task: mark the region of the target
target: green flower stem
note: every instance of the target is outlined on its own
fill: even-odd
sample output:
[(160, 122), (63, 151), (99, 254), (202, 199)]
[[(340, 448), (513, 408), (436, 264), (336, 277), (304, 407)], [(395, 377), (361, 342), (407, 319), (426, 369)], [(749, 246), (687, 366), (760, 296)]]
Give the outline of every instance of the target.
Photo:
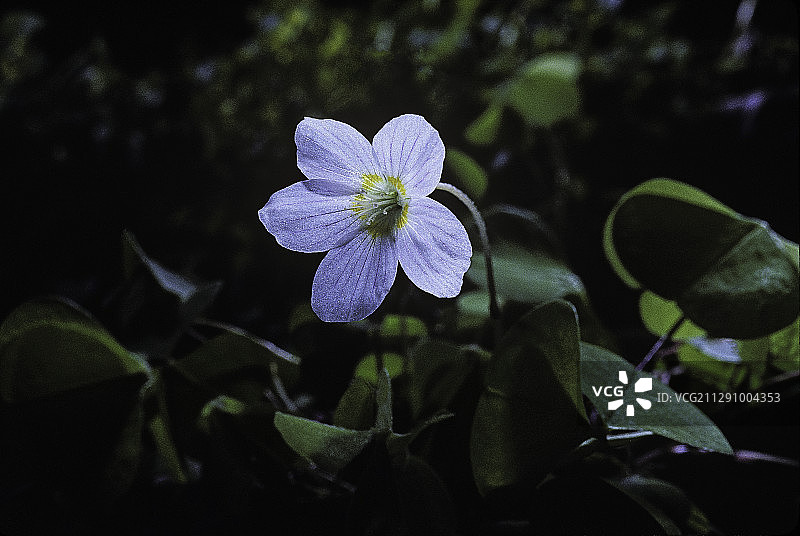
[(487, 274), (487, 285), (490, 299), (489, 308), (490, 317), (495, 321), (500, 318), (493, 267), (491, 250), (485, 222), (473, 201), (462, 191), (458, 188), (450, 184), (440, 182), (436, 188), (450, 193), (460, 200), (467, 208), (471, 214), (477, 226), (484, 254)]
[(666, 333), (659, 338), (640, 363), (635, 368), (636, 371), (641, 371), (649, 362), (666, 342), (670, 341), (674, 335), (687, 318), (681, 316)]

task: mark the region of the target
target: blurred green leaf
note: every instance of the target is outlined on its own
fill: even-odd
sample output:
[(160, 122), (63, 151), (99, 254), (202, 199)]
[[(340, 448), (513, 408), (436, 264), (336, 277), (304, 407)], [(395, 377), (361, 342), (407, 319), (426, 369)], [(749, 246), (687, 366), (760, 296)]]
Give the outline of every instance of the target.
[[(566, 297), (585, 294), (585, 289), (580, 278), (561, 262), (540, 253), (532, 252), (511, 244), (499, 244), (492, 255), (496, 286), (498, 294), (507, 299), (526, 303), (539, 304)], [(482, 288), (486, 288), (486, 271), (483, 253), (475, 252), (471, 264), (465, 277)]]
[(555, 301), (534, 309), (510, 329), (500, 342), (486, 377), (486, 388), (478, 403), (473, 423), (470, 449), (474, 479), (482, 495), (494, 489), (517, 483), (527, 478), (541, 477), (555, 466), (573, 449), (591, 435), (581, 396), (579, 364), (580, 358), (578, 326), (575, 308), (567, 302)]
[(311, 324), (316, 324), (321, 322), (316, 314), (311, 307), (310, 302), (303, 302), (294, 307), (290, 315), (287, 323), (289, 332), (293, 332), (306, 325)]
[[(457, 321), (457, 330), (469, 330), (479, 328), (485, 324), (489, 318), (489, 307), (490, 299), (488, 291), (483, 289), (461, 292), (456, 299), (456, 307), (458, 312)], [(498, 298), (498, 305), (502, 308), (505, 299)]]
[[(492, 257), (499, 303), (518, 302), (538, 305), (559, 299), (569, 300), (579, 313), (582, 340), (612, 349), (616, 346), (612, 335), (607, 331), (594, 311), (582, 281), (572, 270), (561, 261), (537, 251), (530, 251), (518, 245), (501, 242), (495, 246)], [(476, 252), (466, 275), (467, 279), (481, 287), (480, 291), (462, 294), (457, 302), (460, 314), (458, 319), (460, 327), (473, 328), (482, 325), (481, 318), (488, 318), (488, 293), (483, 290), (486, 286), (486, 271), (483, 253)]]
[[(377, 379), (376, 370), (376, 354), (369, 354), (362, 358), (356, 366), (354, 373), (354, 377), (363, 379), (375, 385)], [(394, 378), (402, 374), (404, 370), (404, 357), (395, 353), (387, 352), (382, 354), (384, 365), (389, 374), (390, 378)]]
[(288, 445), (296, 452), (314, 463), (323, 469), (334, 473), (339, 471), (351, 461), (368, 445), (374, 434), (372, 430), (351, 430), (276, 411), (274, 419), (275, 426)]
[(421, 58), (424, 63), (433, 64), (446, 61), (452, 57), (463, 44), (467, 37), (469, 28), (481, 3), (480, 0), (456, 0), (454, 14), (449, 20), (449, 24), (433, 43), (429, 49), (423, 53)]
[[(609, 429), (636, 430), (647, 430), (682, 443), (723, 453), (732, 454), (731, 446), (716, 425), (694, 405), (678, 398), (677, 393), (645, 373), (635, 370), (633, 366), (621, 357), (600, 347), (582, 342), (580, 346), (581, 360), (581, 386), (583, 393), (592, 403)], [(605, 386), (622, 387), (622, 398), (610, 398), (600, 390)], [(640, 379), (647, 390), (634, 391)], [(609, 410), (609, 403), (618, 399), (620, 406)], [(627, 383), (622, 383), (620, 376), (624, 372)], [(628, 408), (633, 408), (634, 415), (628, 415)]]
[(474, 353), (463, 348), (444, 341), (436, 340), (424, 340), (411, 349), (409, 356), (408, 393), (409, 401), (414, 419), (424, 418), (446, 409), (468, 376), (476, 366), (477, 360)]
[(764, 222), (740, 216), (704, 193), (687, 185), (667, 179), (654, 179), (638, 186), (622, 197), (609, 215), (604, 232), (606, 254), (616, 272), (629, 286), (646, 288), (668, 300), (674, 300), (687, 318), (716, 337), (755, 338), (769, 334), (785, 327), (797, 317), (800, 306), (800, 285), (797, 266), (791, 255), (791, 245), (772, 231)]
[(581, 71), (581, 60), (573, 53), (555, 52), (541, 55), (522, 67), (510, 83), (506, 97), (507, 104), (519, 113), (527, 123), (540, 127), (550, 127), (562, 120), (576, 117), (580, 111), (581, 99), (577, 82)]
[(380, 336), (385, 339), (399, 339), (403, 340), (414, 339), (427, 336), (428, 332), (427, 328), (423, 321), (416, 317), (407, 315), (387, 314), (383, 319), (380, 326), (379, 331)]
[(320, 57), (324, 60), (330, 60), (345, 52), (351, 38), (349, 26), (342, 20), (336, 19), (332, 21), (329, 34), (325, 42), (320, 45), (319, 52)]
[(488, 176), (485, 170), (471, 157), (467, 154), (455, 148), (448, 147), (446, 151), (445, 164), (452, 173), (468, 195), (475, 199), (479, 199), (483, 197), (488, 186)]
[(472, 122), (466, 129), (464, 135), (466, 140), (474, 145), (483, 146), (490, 145), (496, 141), (502, 122), (502, 106), (496, 102), (492, 102), (481, 115)]
[[(683, 312), (674, 301), (667, 300), (645, 289), (639, 297), (639, 311), (643, 323), (650, 333), (660, 337), (666, 334), (683, 316)], [(672, 336), (672, 340), (684, 340), (704, 335), (706, 331), (685, 318), (681, 325)]]

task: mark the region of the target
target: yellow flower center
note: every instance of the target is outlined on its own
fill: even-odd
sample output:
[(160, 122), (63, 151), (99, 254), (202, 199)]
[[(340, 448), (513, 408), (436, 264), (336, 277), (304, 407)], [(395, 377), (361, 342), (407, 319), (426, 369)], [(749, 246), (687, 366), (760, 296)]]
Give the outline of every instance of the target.
[(354, 196), (351, 208), (359, 217), (370, 234), (374, 237), (388, 236), (396, 230), (401, 228), (407, 223), (408, 203), (405, 188), (398, 178), (373, 174), (364, 174), (362, 178), (361, 192)]

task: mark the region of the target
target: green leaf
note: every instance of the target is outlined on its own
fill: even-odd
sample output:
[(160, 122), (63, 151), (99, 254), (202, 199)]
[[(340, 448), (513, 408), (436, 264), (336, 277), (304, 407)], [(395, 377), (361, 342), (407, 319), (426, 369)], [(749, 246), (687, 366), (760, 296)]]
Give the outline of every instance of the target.
[(467, 141), (475, 145), (484, 146), (494, 143), (497, 138), (500, 127), (502, 123), (502, 106), (496, 102), (492, 102), (483, 113), (470, 124), (466, 129), (464, 135)]
[[(540, 304), (569, 296), (578, 296), (585, 295), (585, 289), (580, 278), (561, 262), (540, 253), (532, 252), (511, 244), (500, 244), (493, 253), (492, 257), (497, 293), (505, 299), (527, 303)], [(485, 289), (487, 285), (485, 262), (483, 254), (475, 252), (465, 278)]]
[(411, 349), (409, 354), (408, 395), (413, 418), (418, 419), (430, 416), (447, 408), (466, 379), (476, 365), (477, 359), (473, 352), (447, 342), (436, 340), (424, 340)]
[[(751, 339), (709, 338), (706, 331), (686, 319), (673, 335), (672, 340), (685, 342), (678, 347), (677, 356), (691, 376), (705, 384), (721, 390), (736, 389), (748, 375), (750, 389), (759, 389), (764, 379), (768, 362), (779, 370), (787, 371), (800, 369), (800, 356), (798, 350), (798, 333), (800, 329), (800, 317), (788, 326), (767, 336)], [(649, 291), (643, 291), (639, 302), (642, 321), (650, 332), (658, 336), (666, 334), (683, 313), (675, 302), (664, 299)]]
[(334, 473), (339, 471), (351, 461), (368, 445), (374, 434), (372, 430), (352, 430), (326, 424), (292, 415), (276, 411), (274, 419), (274, 424), (287, 444), (296, 452), (314, 463), (323, 469)]
[(385, 339), (400, 339), (402, 340), (413, 339), (428, 336), (428, 329), (422, 320), (416, 317), (407, 315), (387, 314), (381, 323), (379, 330), (379, 335)]
[[(296, 462), (296, 455), (276, 428), (274, 424), (276, 412), (272, 406), (266, 403), (260, 404), (247, 404), (240, 400), (225, 395), (221, 395), (206, 402), (199, 413), (193, 427), (195, 434), (199, 431), (207, 437), (206, 445), (212, 444), (214, 449), (223, 449), (225, 457), (234, 456), (239, 457), (239, 463), (251, 465), (255, 456), (259, 459), (281, 460)], [(203, 456), (208, 456), (208, 450), (204, 449)]]
[(786, 327), (797, 317), (800, 309), (800, 285), (793, 245), (775, 234), (765, 222), (741, 216), (704, 193), (687, 185), (667, 179), (655, 179), (646, 182), (625, 194), (611, 212), (604, 229), (604, 245), (608, 259), (619, 276), (631, 287), (648, 289), (667, 300), (674, 300), (686, 317), (713, 336), (749, 339), (764, 336)]
[[(370, 353), (360, 360), (355, 369), (353, 377), (362, 378), (373, 384), (376, 384), (376, 354)], [(388, 371), (390, 377), (394, 378), (402, 374), (404, 369), (404, 358), (398, 354), (390, 352), (386, 352), (382, 354), (385, 369)]]
[[(674, 301), (667, 300), (649, 291), (643, 291), (639, 299), (639, 311), (643, 324), (650, 333), (660, 337), (666, 334), (683, 316), (683, 312)], [(679, 341), (705, 335), (706, 331), (691, 322), (685, 319), (672, 336), (673, 340)]]
[(534, 126), (543, 127), (550, 127), (562, 120), (576, 117), (580, 113), (581, 99), (577, 82), (581, 69), (580, 59), (575, 55), (570, 53), (556, 52), (541, 55), (522, 67), (515, 77), (510, 83), (506, 97), (507, 104), (521, 115), (526, 122)]
[(446, 61), (453, 57), (464, 41), (475, 18), (476, 12), (480, 6), (480, 0), (456, 0), (453, 4), (454, 10), (453, 15), (449, 19), (449, 23), (438, 36), (427, 50), (420, 51), (420, 58), (423, 64), (435, 64)]
[(411, 443), (425, 430), (437, 424), (453, 417), (453, 413), (446, 412), (442, 411), (429, 418), (416, 426), (409, 433), (399, 434), (393, 432), (388, 435), (386, 439), (386, 445), (390, 455), (397, 457), (404, 457), (410, 454), (409, 449)]
[(144, 266), (154, 280), (164, 291), (177, 297), (181, 305), (183, 316), (187, 319), (192, 319), (204, 311), (213, 301), (221, 289), (222, 282), (198, 282), (168, 269), (148, 256), (141, 247), (132, 233), (126, 230), (123, 235), (125, 262), (125, 270), (129, 277), (133, 275), (139, 265)]
[(214, 414), (219, 412), (234, 416), (243, 414), (248, 407), (242, 402), (229, 396), (221, 395), (211, 400), (205, 404), (200, 413), (198, 420), (198, 428), (205, 433), (210, 433), (212, 426), (211, 421), (214, 417)]
[(785, 328), (774, 333), (769, 336), (769, 351), (772, 356), (771, 364), (784, 371), (800, 370), (800, 350), (798, 347), (800, 343), (800, 316), (794, 322)]
[(128, 377), (137, 377), (140, 385), (148, 379), (149, 367), (119, 344), (102, 326), (65, 301), (50, 299), (28, 302), (15, 309), (0, 326), (0, 399), (10, 403), (22, 402), (61, 394), (75, 389)]
[(318, 317), (311, 307), (310, 302), (303, 302), (294, 307), (289, 317), (288, 324), (288, 331), (291, 333), (308, 324), (318, 324), (320, 321)]
[(457, 179), (459, 183), (464, 189), (466, 193), (474, 199), (481, 199), (485, 193), (488, 186), (488, 176), (485, 170), (471, 157), (467, 154), (455, 148), (447, 148), (446, 153), (445, 164)]
[[(482, 289), (470, 291), (460, 293), (456, 302), (459, 313), (464, 315), (469, 318), (482, 319), (489, 318), (489, 309), (490, 297), (488, 291)], [(500, 297), (497, 298), (500, 302)]]
[(115, 292), (107, 306), (109, 324), (127, 347), (149, 359), (161, 361), (168, 359), (188, 325), (197, 318), (209, 307), (221, 288), (221, 283), (198, 281), (170, 270), (148, 256), (136, 241), (130, 232), (126, 231), (122, 234), (125, 281)]
[[(455, 328), (457, 332), (462, 333), (481, 329), (490, 320), (489, 307), (490, 299), (488, 291), (484, 289), (478, 289), (470, 291), (462, 291), (456, 299), (456, 306), (457, 314), (455, 322)], [(498, 296), (498, 306), (502, 309), (505, 303), (505, 299), (501, 296)]]
[(346, 390), (339, 402), (333, 416), (333, 424), (340, 427), (358, 430), (367, 430), (373, 427), (376, 421), (376, 401), (374, 384), (360, 377), (355, 377)]
[(276, 390), (276, 381), (285, 380), (290, 382), (299, 375), (298, 359), (270, 343), (240, 331), (229, 329), (208, 340), (196, 350), (179, 360), (172, 362), (163, 369), (166, 403), (169, 410), (170, 423), (175, 435), (175, 441), (183, 451), (192, 451), (197, 430), (196, 423), (204, 407), (211, 400), (222, 395), (241, 401), (249, 408), (247, 414), (227, 419), (226, 424), (258, 440), (264, 447), (269, 449), (278, 442), (283, 450), (282, 441), (267, 436), (274, 430), (271, 424), (273, 407), (266, 400), (264, 394), (266, 389)]
[(711, 532), (711, 526), (705, 516), (688, 498), (685, 492), (680, 488), (669, 482), (660, 479), (647, 477), (637, 474), (632, 474), (621, 478), (603, 479), (609, 484), (626, 494), (649, 513), (659, 524), (666, 534), (706, 534)]
[[(678, 398), (678, 394), (645, 373), (634, 370), (633, 366), (621, 357), (600, 347), (581, 342), (581, 387), (584, 395), (591, 401), (608, 428), (624, 430), (647, 430), (682, 443), (732, 455), (732, 450), (727, 440), (714, 423), (694, 405)], [(608, 396), (601, 390), (605, 387), (622, 387), (622, 396)], [(645, 382), (649, 379), (651, 388), (641, 392), (634, 392), (640, 378)], [(615, 400), (622, 400), (622, 405), (614, 409), (609, 409), (609, 403)], [(626, 384), (621, 381), (621, 372), (625, 373)], [(628, 408), (633, 408), (634, 415), (628, 416)], [(648, 409), (639, 403), (639, 399), (643, 400)]]
[(239, 331), (227, 331), (207, 341), (192, 353), (170, 364), (170, 368), (184, 377), (197, 386), (201, 386), (212, 398), (217, 395), (224, 394), (248, 403), (257, 403), (264, 400), (263, 395), (264, 388), (271, 385), (273, 370), (283, 379), (292, 379), (298, 375), (298, 359), (269, 342)]
[[(703, 351), (709, 345), (702, 343), (698, 345), (687, 342), (679, 346), (677, 354), (681, 364), (689, 375), (704, 384), (721, 391), (728, 391), (737, 389), (743, 382), (747, 374), (747, 369), (742, 366), (736, 340), (725, 339), (728, 343), (722, 343), (722, 347), (716, 350), (726, 349), (734, 355), (727, 354), (728, 362), (717, 359)], [(700, 343), (700, 339), (695, 339), (696, 343)], [(709, 349), (714, 352), (714, 348)]]
[(160, 408), (158, 413), (153, 416), (147, 424), (148, 429), (153, 441), (160, 463), (165, 469), (169, 476), (179, 483), (183, 483), (187, 482), (188, 478), (185, 472), (182, 459), (177, 449), (165, 415), (166, 411)]
[(578, 326), (575, 309), (567, 302), (555, 301), (534, 309), (510, 329), (500, 342), (486, 377), (486, 389), (480, 397), (473, 422), (470, 450), (474, 478), (480, 492), (484, 494), (491, 490), (516, 483), (527, 478), (541, 477), (555, 466), (573, 449), (590, 435), (581, 395), (579, 364), (580, 358)]

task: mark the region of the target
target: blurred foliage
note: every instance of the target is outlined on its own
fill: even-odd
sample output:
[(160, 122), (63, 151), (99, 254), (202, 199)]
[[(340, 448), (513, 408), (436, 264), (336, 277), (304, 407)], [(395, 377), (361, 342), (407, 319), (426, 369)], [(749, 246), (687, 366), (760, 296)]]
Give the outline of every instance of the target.
[[(715, 533), (779, 533), (797, 524), (798, 428), (798, 34), (795, 7), (785, 1), (643, 2), (604, 0), (333, 2), (136, 3), (63, 5), (30, 1), (6, 3), (0, 11), (0, 222), (2, 233), (0, 316), (0, 532), (9, 534), (112, 533), (149, 534), (317, 534), (336, 531), (354, 534)], [(337, 118), (368, 135), (400, 113), (419, 113), (438, 129), (447, 148), (443, 180), (455, 183), (476, 199), (489, 224), (502, 317), (489, 319), (486, 269), (478, 241), (461, 296), (440, 301), (415, 289), (402, 275), (374, 317), (347, 325), (322, 324), (309, 308), (310, 283), (319, 257), (283, 251), (258, 223), (256, 213), (274, 191), (300, 179), (292, 134), (303, 116)], [(612, 383), (623, 369), (630, 380), (652, 377), (658, 394), (780, 395), (781, 403), (677, 402), (631, 416), (612, 411), (593, 387)], [(648, 371), (633, 369), (658, 336)], [(439, 193), (475, 236), (466, 212)]]

